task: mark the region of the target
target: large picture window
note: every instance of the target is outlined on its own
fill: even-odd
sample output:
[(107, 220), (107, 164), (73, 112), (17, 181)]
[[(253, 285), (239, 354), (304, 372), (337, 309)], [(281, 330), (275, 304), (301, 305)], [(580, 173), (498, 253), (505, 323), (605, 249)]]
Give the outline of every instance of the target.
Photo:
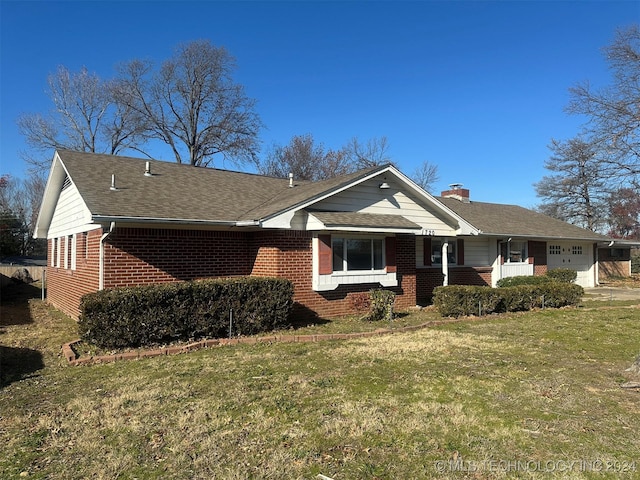
[(396, 259), (396, 250), (397, 240), (395, 236), (374, 236), (370, 237), (356, 234), (343, 234), (339, 235), (319, 234), (313, 243), (314, 257), (312, 288), (316, 291), (325, 291), (334, 290), (341, 285), (372, 284), (377, 283), (384, 287), (391, 287), (398, 286)]
[(349, 238), (332, 237), (332, 253), (333, 271), (361, 271), (384, 270), (384, 239)]

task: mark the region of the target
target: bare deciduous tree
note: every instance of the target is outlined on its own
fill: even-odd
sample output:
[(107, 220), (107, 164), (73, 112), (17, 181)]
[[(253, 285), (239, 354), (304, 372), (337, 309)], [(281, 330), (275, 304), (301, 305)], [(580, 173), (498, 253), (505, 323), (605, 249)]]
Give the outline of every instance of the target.
[(429, 162), (425, 160), (420, 166), (416, 168), (411, 178), (417, 184), (425, 190), (431, 193), (435, 183), (439, 180), (438, 166)]
[(636, 24), (625, 29), (619, 30), (612, 44), (605, 48), (605, 54), (613, 75), (613, 83), (605, 89), (593, 90), (588, 82), (577, 85), (570, 89), (571, 100), (566, 110), (572, 114), (586, 115), (588, 121), (585, 127), (585, 132), (601, 152), (601, 163), (607, 174), (613, 176), (625, 183), (638, 186), (640, 175), (640, 26)]
[(46, 240), (35, 240), (32, 236), (39, 211), (45, 184), (43, 177), (33, 174), (26, 181), (6, 175), (0, 176), (0, 255), (20, 255), (43, 254), (46, 250)]
[(353, 167), (343, 150), (326, 150), (323, 144), (316, 142), (311, 134), (293, 136), (289, 144), (285, 146), (276, 146), (271, 149), (264, 161), (257, 164), (259, 172), (265, 175), (286, 178), (291, 172), (297, 180), (308, 180), (315, 181), (330, 178), (353, 171)]
[[(140, 121), (132, 121), (133, 111), (114, 103), (110, 83), (104, 81), (84, 68), (75, 73), (69, 71), (65, 66), (60, 66), (55, 73), (48, 77), (49, 92), (54, 108), (50, 115), (34, 114), (25, 114), (19, 117), (18, 126), (32, 152), (22, 154), (29, 165), (40, 172), (48, 168), (51, 151), (57, 148), (64, 148), (79, 151), (115, 154), (127, 148), (137, 148), (144, 140), (143, 131)], [(46, 155), (44, 161), (41, 155)]]
[(120, 104), (133, 109), (141, 115), (151, 137), (162, 141), (170, 147), (178, 163), (187, 163), (198, 166), (209, 166), (217, 154), (234, 162), (254, 161), (259, 147), (258, 134), (262, 125), (258, 115), (254, 112), (255, 101), (245, 95), (243, 87), (233, 81), (232, 74), (235, 68), (235, 59), (223, 48), (215, 47), (207, 41), (196, 41), (179, 46), (174, 56), (163, 63), (159, 70), (155, 71), (152, 63), (134, 60), (120, 67), (120, 78), (116, 84), (117, 98)]
[(390, 159), (387, 153), (388, 146), (386, 138), (368, 140), (364, 145), (355, 136), (343, 147), (337, 150), (325, 149), (324, 145), (315, 141), (311, 134), (294, 135), (287, 146), (273, 146), (264, 159), (255, 161), (260, 173), (273, 176), (286, 177), (289, 173), (293, 173), (296, 179), (307, 180), (323, 180), (362, 169), (390, 163)]
[(353, 164), (355, 169), (360, 169), (392, 163), (388, 151), (389, 147), (387, 139), (384, 135), (383, 137), (375, 137), (366, 141), (365, 143), (361, 142), (357, 137), (351, 139), (344, 148), (345, 153), (349, 158), (349, 162)]
[(534, 184), (538, 197), (542, 198), (543, 203), (537, 208), (542, 212), (565, 221), (596, 231), (601, 229), (604, 225), (606, 217), (606, 182), (601, 170), (596, 147), (591, 143), (579, 137), (564, 142), (553, 139), (549, 147), (553, 154), (545, 163), (545, 168), (556, 173), (543, 177), (541, 181)]

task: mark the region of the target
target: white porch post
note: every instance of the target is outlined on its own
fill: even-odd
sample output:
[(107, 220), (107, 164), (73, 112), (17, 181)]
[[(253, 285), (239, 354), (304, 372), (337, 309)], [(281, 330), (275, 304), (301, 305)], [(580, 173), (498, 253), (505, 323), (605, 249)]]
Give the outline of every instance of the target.
[(443, 282), (443, 286), (448, 286), (448, 239), (445, 239), (442, 244), (442, 249), (441, 254), (442, 264)]

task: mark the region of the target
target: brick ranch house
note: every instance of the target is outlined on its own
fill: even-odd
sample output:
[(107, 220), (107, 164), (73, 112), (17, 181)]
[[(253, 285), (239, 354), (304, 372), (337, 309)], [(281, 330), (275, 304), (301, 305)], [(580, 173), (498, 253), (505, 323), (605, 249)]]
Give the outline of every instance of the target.
[(469, 191), (456, 186), (439, 197), (431, 196), (392, 165), (383, 165), (319, 182), (305, 182), (142, 159), (58, 150), (54, 156), (34, 236), (48, 239), (47, 302), (77, 319), (82, 295), (109, 288), (207, 278), (245, 275), (285, 277), (294, 283), (295, 313), (335, 317), (354, 311), (354, 295), (381, 286), (397, 293), (396, 309), (405, 309), (428, 302), (435, 286), (451, 284), (494, 285), (501, 277), (517, 275), (539, 275), (554, 267), (576, 268), (580, 285), (594, 286), (597, 278), (597, 245), (607, 245), (611, 239), (517, 206), (469, 201)]

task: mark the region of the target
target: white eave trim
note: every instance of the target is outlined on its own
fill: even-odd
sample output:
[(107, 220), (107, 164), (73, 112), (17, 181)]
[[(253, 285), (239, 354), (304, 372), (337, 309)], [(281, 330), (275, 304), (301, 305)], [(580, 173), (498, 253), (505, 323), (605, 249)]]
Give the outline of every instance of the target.
[(57, 151), (54, 154), (46, 183), (42, 201), (36, 222), (33, 234), (33, 238), (47, 238), (48, 231), (51, 223), (64, 179), (68, 174), (64, 165)]
[(587, 242), (594, 243), (592, 242), (605, 243), (609, 244), (609, 241), (601, 239), (593, 238), (585, 238), (561, 236), (546, 236), (529, 234), (507, 233), (501, 233), (499, 234), (494, 233), (490, 234), (485, 234), (484, 236), (498, 239), (503, 238), (526, 239), (531, 240), (548, 241), (546, 240), (555, 241), (570, 241)]
[(402, 234), (411, 233), (417, 235), (421, 235), (423, 228), (408, 228), (386, 227), (370, 227), (354, 226), (344, 225), (342, 226), (325, 226), (319, 229), (313, 229), (319, 231), (333, 231), (352, 232), (375, 233), (395, 233)]

